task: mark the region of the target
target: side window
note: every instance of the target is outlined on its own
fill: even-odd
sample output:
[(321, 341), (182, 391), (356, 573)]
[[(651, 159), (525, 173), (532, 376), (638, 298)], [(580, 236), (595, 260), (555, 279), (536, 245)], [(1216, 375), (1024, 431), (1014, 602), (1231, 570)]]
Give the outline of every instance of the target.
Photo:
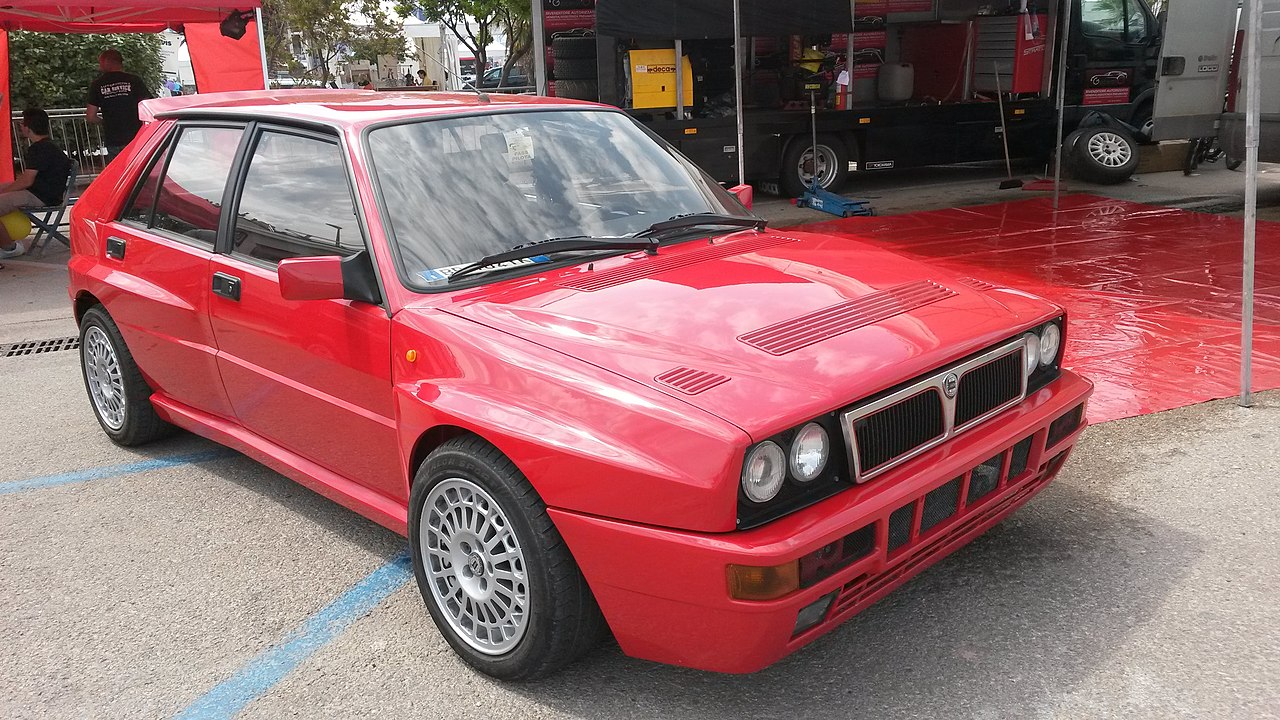
[(1108, 38), (1128, 42), (1139, 42), (1146, 39), (1147, 35), (1146, 17), (1135, 0), (1081, 0), (1081, 13), (1082, 31), (1085, 35)]
[[(180, 130), (166, 164), (157, 163), (146, 182), (152, 182), (151, 175), (158, 175), (158, 168), (165, 168), (148, 226), (184, 236), (212, 250), (217, 233), (224, 187), (243, 132), (242, 128), (185, 127)], [(145, 196), (146, 184), (138, 197)]]
[(233, 234), (233, 253), (273, 264), (282, 259), (302, 256), (351, 255), (365, 248), (355, 211), (340, 148), (335, 141), (274, 131), (264, 131), (256, 144), (242, 188)]
[(136, 190), (131, 201), (120, 218), (144, 225), (150, 224), (157, 194), (172, 147), (172, 143), (167, 143), (160, 153)]

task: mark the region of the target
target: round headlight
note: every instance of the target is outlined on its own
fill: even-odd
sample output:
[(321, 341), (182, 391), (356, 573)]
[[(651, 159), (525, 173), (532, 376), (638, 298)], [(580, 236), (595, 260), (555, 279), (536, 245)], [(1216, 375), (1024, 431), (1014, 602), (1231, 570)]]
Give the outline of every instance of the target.
[(789, 456), (789, 464), (792, 475), (801, 482), (809, 482), (817, 479), (827, 463), (829, 451), (828, 435), (824, 428), (815, 423), (809, 423), (800, 430), (791, 444)]
[(757, 503), (764, 503), (776, 497), (785, 478), (786, 470), (786, 459), (783, 451), (775, 442), (767, 441), (758, 445), (749, 452), (745, 460), (741, 480), (743, 491), (750, 500)]
[(1057, 357), (1060, 349), (1061, 337), (1061, 332), (1057, 324), (1051, 323), (1042, 328), (1039, 338), (1039, 361), (1041, 365), (1047, 366), (1052, 364)]
[(1024, 363), (1024, 372), (1028, 377), (1038, 368), (1040, 361), (1040, 337), (1034, 333), (1027, 333), (1024, 337), (1025, 346)]

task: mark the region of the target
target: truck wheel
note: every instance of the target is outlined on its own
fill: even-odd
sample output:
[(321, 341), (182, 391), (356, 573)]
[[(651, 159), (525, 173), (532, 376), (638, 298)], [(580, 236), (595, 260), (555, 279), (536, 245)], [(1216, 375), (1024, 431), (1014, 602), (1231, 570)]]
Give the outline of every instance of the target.
[(1135, 138), (1140, 144), (1145, 145), (1156, 144), (1151, 139), (1154, 128), (1153, 109), (1150, 104), (1145, 104), (1137, 110), (1132, 117), (1129, 124), (1138, 129), (1139, 135)]
[(463, 660), (480, 671), (502, 680), (531, 680), (548, 675), (581, 656), (599, 642), (606, 626), (591, 591), (536, 491), (508, 458), (480, 437), (464, 436), (447, 441), (431, 453), (418, 470), (410, 497), (408, 532), (415, 577), (430, 614), (445, 639)]
[(1070, 156), (1073, 172), (1079, 179), (1100, 184), (1115, 184), (1123, 182), (1132, 176), (1138, 165), (1138, 153), (1136, 143), (1127, 133), (1105, 126), (1097, 126), (1078, 130), (1066, 139), (1065, 147), (1071, 148)]
[[(795, 136), (789, 144), (783, 158), (780, 183), (783, 193), (789, 197), (798, 197), (810, 186), (815, 169), (814, 143), (808, 136)], [(848, 150), (840, 139), (831, 135), (818, 135), (817, 140), (816, 167), (820, 188), (837, 193), (846, 181), (849, 157)]]
[(553, 65), (553, 73), (557, 81), (581, 79), (595, 79), (597, 75), (597, 61), (593, 58), (566, 58), (556, 59)]
[(571, 79), (569, 80), (555, 80), (555, 95), (560, 98), (598, 101), (598, 82), (594, 79)]
[(571, 35), (553, 38), (552, 43), (553, 58), (557, 61), (564, 59), (576, 59), (595, 58), (597, 53), (596, 46), (596, 38), (592, 36)]

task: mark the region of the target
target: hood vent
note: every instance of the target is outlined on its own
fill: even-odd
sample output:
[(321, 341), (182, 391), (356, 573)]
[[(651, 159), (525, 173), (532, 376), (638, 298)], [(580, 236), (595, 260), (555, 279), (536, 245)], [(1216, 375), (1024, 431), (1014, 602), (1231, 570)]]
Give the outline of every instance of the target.
[(984, 292), (992, 291), (997, 289), (996, 285), (978, 279), (966, 277), (959, 278), (959, 282), (973, 289)]
[(658, 375), (655, 380), (659, 383), (689, 395), (696, 395), (728, 381), (729, 377), (705, 371), (697, 370), (686, 367), (678, 367)]
[(772, 355), (783, 355), (871, 324), (877, 323), (956, 295), (954, 291), (928, 280), (908, 283), (848, 301), (741, 335), (738, 340)]
[(676, 254), (661, 254), (654, 258), (643, 258), (613, 269), (597, 272), (585, 272), (581, 276), (560, 281), (559, 286), (588, 292), (595, 291), (706, 261), (748, 253), (794, 241), (795, 239), (776, 235), (762, 235), (749, 239), (726, 242)]

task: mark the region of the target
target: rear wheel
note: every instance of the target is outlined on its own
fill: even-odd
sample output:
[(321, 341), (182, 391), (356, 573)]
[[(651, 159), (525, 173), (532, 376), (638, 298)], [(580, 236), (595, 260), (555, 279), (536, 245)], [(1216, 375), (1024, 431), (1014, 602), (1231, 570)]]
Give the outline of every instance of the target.
[(1126, 132), (1104, 126), (1079, 129), (1069, 137), (1063, 146), (1071, 149), (1070, 158), (1074, 174), (1081, 179), (1100, 184), (1117, 184), (1130, 178), (1138, 167), (1138, 155), (1136, 143)]
[(80, 325), (80, 354), (82, 374), (94, 413), (103, 430), (112, 441), (123, 446), (140, 445), (172, 434), (176, 429), (157, 415), (150, 401), (152, 391), (139, 370), (115, 323), (102, 306), (95, 306), (85, 312)]
[(838, 192), (847, 179), (848, 151), (840, 139), (831, 135), (818, 135), (816, 147), (811, 139), (797, 136), (789, 144), (782, 161), (781, 189), (789, 197), (798, 197), (811, 185), (816, 171), (819, 187), (832, 192)]
[(581, 656), (599, 641), (605, 626), (591, 592), (535, 490), (513, 464), (493, 446), (474, 436), (451, 439), (431, 453), (418, 471), (410, 501), (409, 536), (416, 580), (434, 622), (457, 654), (480, 672), (505, 680), (533, 680), (552, 673)]

